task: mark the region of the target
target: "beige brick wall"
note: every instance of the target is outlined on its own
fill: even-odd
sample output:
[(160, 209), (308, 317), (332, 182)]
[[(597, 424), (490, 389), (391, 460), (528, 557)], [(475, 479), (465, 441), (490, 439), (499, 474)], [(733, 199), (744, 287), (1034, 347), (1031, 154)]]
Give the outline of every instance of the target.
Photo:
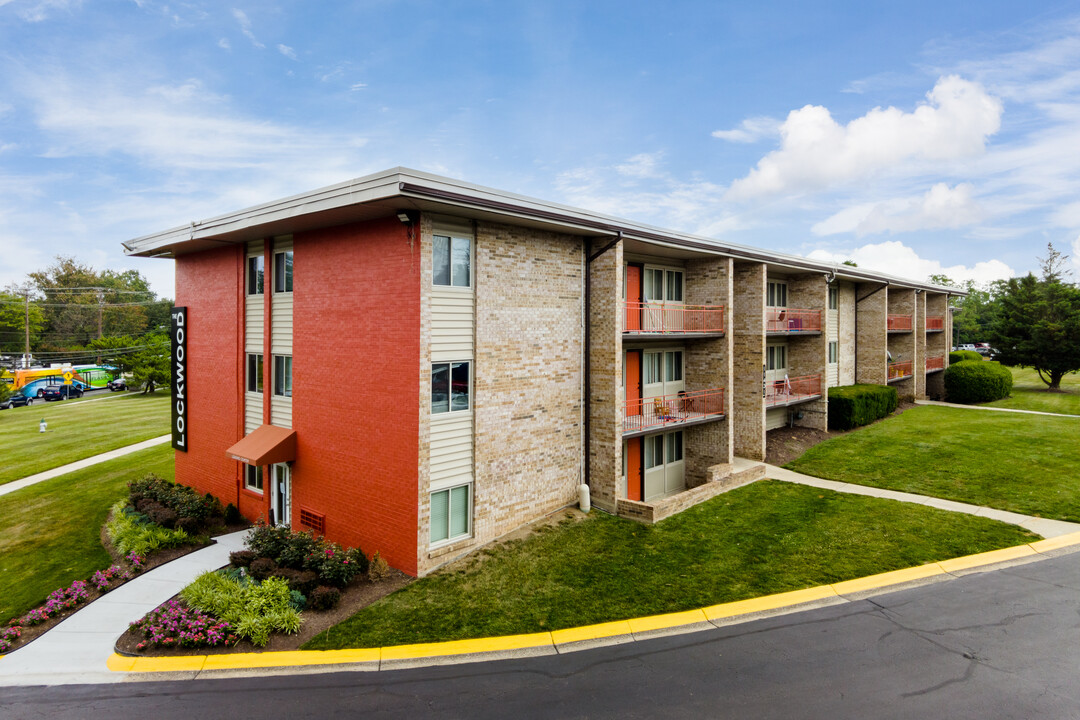
[(918, 291), (915, 295), (915, 353), (917, 360), (915, 367), (915, 396), (922, 399), (926, 398), (926, 376), (925, 367), (927, 343), (926, 330), (926, 294)]
[[(918, 374), (920, 358), (916, 354), (916, 332), (894, 332), (888, 334), (888, 349), (892, 354), (894, 361), (912, 361), (912, 370), (914, 374)], [(915, 293), (913, 289), (899, 288), (888, 288), (888, 314), (915, 315)], [(914, 376), (903, 380), (891, 383), (896, 389), (901, 399), (912, 400), (916, 395), (916, 386)]]
[(876, 283), (859, 283), (856, 287), (856, 383), (865, 384), (887, 384), (887, 360), (886, 353), (888, 346), (886, 318), (887, 310), (887, 289)]
[(621, 241), (593, 261), (589, 267), (591, 287), (590, 312), (590, 357), (589, 370), (591, 381), (589, 404), (591, 441), (588, 450), (592, 502), (602, 509), (614, 513), (619, 481), (622, 471), (621, 410), (618, 403), (619, 386), (622, 374), (622, 311), (623, 247)]
[(848, 282), (838, 282), (838, 320), (839, 324), (838, 351), (838, 376), (839, 385), (853, 385), (856, 381), (855, 358), (856, 354), (855, 327), (855, 308), (856, 288), (855, 284)]
[(751, 262), (735, 262), (733, 271), (732, 351), (733, 355), (732, 397), (732, 413), (728, 421), (733, 438), (734, 455), (754, 460), (763, 460), (765, 456), (765, 409), (762, 391), (762, 376), (765, 353), (765, 308), (766, 268), (764, 264)]
[[(945, 318), (945, 330), (941, 332), (926, 333), (925, 344), (926, 357), (943, 356), (946, 368), (948, 364), (948, 355), (951, 348), (951, 328), (950, 321), (951, 317), (948, 310), (948, 296), (944, 293), (929, 293), (924, 293), (926, 310), (927, 315), (939, 316)], [(925, 393), (928, 398), (940, 400), (944, 398), (944, 372), (931, 373), (926, 378)]]
[(828, 284), (822, 274), (792, 276), (788, 278), (789, 307), (820, 311), (822, 319), (822, 332), (814, 335), (793, 334), (788, 341), (788, 358), (789, 376), (794, 378), (809, 375), (819, 375), (821, 379), (822, 396), (820, 400), (804, 403), (792, 409), (803, 413), (803, 417), (795, 419), (794, 425), (819, 429), (827, 429), (826, 369), (827, 363), (827, 335), (824, 331), (828, 296)]
[(418, 476), (417, 545), (417, 564), (418, 574), (423, 574), (430, 563), (428, 548), (430, 540), (430, 466), (431, 370), (431, 350), (430, 346), (431, 328), (432, 238), (433, 223), (429, 215), (423, 212), (419, 224), (420, 238), (416, 252), (421, 271), (420, 287), (421, 291), (420, 308), (421, 319), (420, 338)]

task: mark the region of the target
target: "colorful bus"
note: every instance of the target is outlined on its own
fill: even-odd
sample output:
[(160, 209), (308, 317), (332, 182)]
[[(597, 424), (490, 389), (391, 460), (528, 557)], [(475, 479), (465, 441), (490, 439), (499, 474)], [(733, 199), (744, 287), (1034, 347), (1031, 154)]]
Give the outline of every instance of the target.
[(20, 391), (25, 395), (39, 395), (41, 390), (48, 385), (64, 384), (64, 373), (70, 370), (73, 374), (72, 384), (82, 390), (105, 388), (108, 382), (118, 375), (117, 369), (111, 366), (97, 365), (68, 365), (42, 368), (16, 369), (12, 371), (5, 370), (0, 373), (0, 382), (11, 385), (13, 390)]

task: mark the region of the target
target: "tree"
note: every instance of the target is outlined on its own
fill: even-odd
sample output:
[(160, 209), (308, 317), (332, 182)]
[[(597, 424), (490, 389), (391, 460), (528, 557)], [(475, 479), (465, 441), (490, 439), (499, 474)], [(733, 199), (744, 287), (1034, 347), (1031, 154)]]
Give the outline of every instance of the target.
[(139, 354), (131, 349), (146, 343), (146, 338), (135, 339), (130, 336), (113, 336), (92, 340), (86, 347), (90, 350), (100, 351), (100, 357), (103, 364), (116, 367), (119, 374), (123, 375), (131, 371), (134, 366), (134, 359)]
[(11, 395), (13, 391), (13, 385), (4, 382), (0, 382), (0, 403), (6, 401)]
[[(25, 349), (27, 320), (29, 320), (30, 340), (32, 349), (41, 341), (41, 335), (46, 323), (44, 312), (35, 302), (30, 301), (28, 309), (24, 290), (10, 285), (5, 291), (0, 292), (0, 351), (7, 353), (22, 353)], [(26, 316), (29, 309), (29, 318)]]
[(1049, 246), (1049, 256), (1041, 261), (1044, 276), (1040, 279), (1031, 274), (1001, 282), (997, 302), (998, 308), (990, 340), (998, 350), (1003, 364), (1034, 368), (1049, 390), (1060, 390), (1060, 379), (1067, 373), (1080, 370), (1080, 288), (1064, 281), (1063, 263), (1066, 258)]
[(147, 346), (142, 350), (130, 356), (132, 375), (134, 386), (143, 388), (144, 394), (154, 392), (159, 385), (168, 386), (171, 379), (170, 369), (171, 361), (171, 345), (168, 335), (163, 333), (156, 333), (145, 337), (142, 342)]

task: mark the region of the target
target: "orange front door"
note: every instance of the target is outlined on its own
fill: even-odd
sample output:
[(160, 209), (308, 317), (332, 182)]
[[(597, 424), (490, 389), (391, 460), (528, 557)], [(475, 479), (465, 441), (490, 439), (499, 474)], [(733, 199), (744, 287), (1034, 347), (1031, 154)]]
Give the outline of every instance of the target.
[(642, 414), (641, 405), (642, 392), (641, 381), (641, 372), (642, 350), (628, 350), (625, 355), (625, 383), (626, 417)]
[(625, 317), (625, 331), (641, 331), (641, 319), (642, 311), (641, 307), (642, 297), (642, 266), (632, 264), (627, 266), (626, 281), (626, 286), (627, 307)]
[(643, 438), (639, 437), (629, 439), (626, 446), (627, 458), (627, 499), (641, 501), (643, 480), (642, 467), (642, 460)]

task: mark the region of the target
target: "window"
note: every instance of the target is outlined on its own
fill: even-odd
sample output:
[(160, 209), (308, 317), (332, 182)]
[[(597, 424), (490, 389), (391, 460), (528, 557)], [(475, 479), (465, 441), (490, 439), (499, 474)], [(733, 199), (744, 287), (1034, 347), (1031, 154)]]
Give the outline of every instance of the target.
[(292, 393), (292, 360), (291, 356), (274, 355), (274, 394), (278, 396), (291, 397)]
[(659, 383), (663, 381), (662, 368), (663, 353), (650, 353), (644, 353), (643, 359), (644, 361), (644, 384), (650, 384)]
[(274, 293), (293, 292), (293, 251), (275, 252), (274, 259), (274, 280), (275, 284), (274, 289)]
[(644, 438), (645, 459), (644, 466), (646, 470), (658, 467), (664, 465), (664, 435), (655, 435)]
[(784, 282), (774, 282), (770, 281), (767, 285), (767, 307), (787, 307), (787, 284)]
[(470, 531), (470, 505), (471, 485), (464, 485), (431, 493), (430, 512), (430, 533), (431, 543), (438, 543), (469, 535)]
[(263, 393), (263, 354), (248, 354), (247, 356), (247, 392)]
[(670, 351), (664, 353), (665, 359), (665, 382), (677, 382), (682, 380), (683, 372), (683, 353), (680, 351)]
[(262, 467), (245, 464), (244, 485), (246, 489), (259, 493), (263, 493), (263, 482)]
[(260, 295), (264, 293), (264, 259), (262, 255), (247, 258), (247, 294), (252, 295)]
[(832, 341), (828, 343), (828, 364), (836, 364), (838, 361), (838, 341)]
[(471, 239), (435, 235), (433, 239), (433, 284), (438, 286), (471, 287)]
[(783, 370), (787, 368), (786, 357), (786, 345), (769, 345), (767, 348), (767, 369), (771, 371), (776, 370)]
[(838, 310), (838, 288), (834, 287), (830, 287), (828, 291), (828, 310)]
[(470, 389), (469, 362), (453, 362), (449, 363), (432, 363), (432, 414), (469, 410)]
[(683, 434), (681, 430), (677, 432), (669, 433), (664, 436), (666, 452), (667, 463), (673, 463), (683, 459)]
[(683, 273), (680, 271), (672, 271), (670, 270), (666, 272), (666, 284), (665, 299), (668, 301), (682, 302), (683, 298)]
[(646, 268), (644, 272), (644, 288), (645, 300), (649, 302), (667, 301), (672, 302), (683, 302), (684, 275), (682, 271), (653, 268)]

